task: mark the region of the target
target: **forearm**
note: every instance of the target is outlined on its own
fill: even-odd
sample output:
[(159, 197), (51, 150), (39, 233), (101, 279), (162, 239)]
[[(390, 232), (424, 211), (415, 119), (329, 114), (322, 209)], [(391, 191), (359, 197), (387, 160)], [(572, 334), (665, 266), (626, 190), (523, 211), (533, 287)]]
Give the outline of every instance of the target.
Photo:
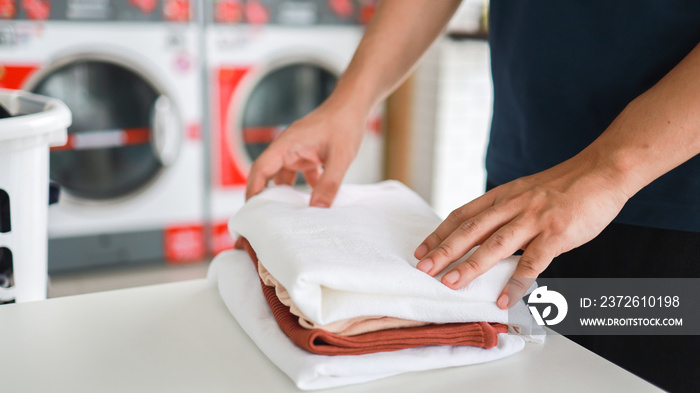
[(441, 33), (462, 0), (382, 0), (378, 6), (372, 21), (367, 28), (351, 62), (329, 100), (329, 104), (350, 107), (360, 113), (366, 113), (392, 92), (407, 76), (423, 54)]
[(585, 157), (614, 182), (629, 197), (657, 178), (696, 155), (700, 153), (700, 44), (689, 55), (654, 86), (629, 104), (601, 136), (580, 154)]

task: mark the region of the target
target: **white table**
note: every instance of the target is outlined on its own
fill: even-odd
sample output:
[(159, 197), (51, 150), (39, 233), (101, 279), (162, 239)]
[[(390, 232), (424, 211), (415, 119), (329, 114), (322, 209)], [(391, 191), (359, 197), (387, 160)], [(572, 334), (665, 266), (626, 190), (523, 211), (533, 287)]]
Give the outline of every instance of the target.
[[(223, 304), (214, 285), (204, 279), (61, 298), (29, 303), (0, 306), (0, 392), (128, 392), (298, 392), (291, 381), (263, 355), (241, 329)], [(333, 392), (516, 392), (655, 392), (660, 390), (561, 336), (550, 335), (544, 345), (530, 344), (520, 353), (502, 360), (486, 364), (406, 374), (373, 382), (329, 390)]]

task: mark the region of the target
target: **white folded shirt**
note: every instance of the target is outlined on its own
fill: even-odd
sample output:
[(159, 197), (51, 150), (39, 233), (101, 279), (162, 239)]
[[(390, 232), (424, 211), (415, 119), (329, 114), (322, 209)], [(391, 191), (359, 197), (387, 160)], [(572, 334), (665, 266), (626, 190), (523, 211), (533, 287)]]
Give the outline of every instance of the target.
[[(505, 323), (523, 334), (542, 334), (522, 302), (509, 311), (497, 308), (496, 299), (514, 271), (519, 257), (508, 257), (460, 290), (450, 289), (439, 281), (442, 275), (432, 277), (415, 268), (418, 261), (412, 254), (416, 248), (442, 221), (419, 196), (398, 181), (387, 181), (372, 185), (342, 185), (331, 208), (308, 207), (310, 195), (287, 186), (269, 188), (249, 200), (229, 222), (230, 231), (244, 236), (250, 243), (265, 267), (289, 292), (291, 299), (307, 318), (321, 325), (361, 316), (383, 316), (437, 323), (482, 321)], [(542, 341), (539, 336), (532, 341)]]
[(219, 290), (226, 305), (243, 329), (270, 360), (294, 381), (297, 387), (304, 390), (321, 389), (365, 382), (408, 372), (482, 363), (506, 357), (518, 352), (524, 348), (524, 339), (518, 335), (508, 334), (499, 334), (497, 347), (489, 349), (461, 346), (434, 346), (406, 349), (398, 351), (349, 356), (328, 356), (312, 354), (296, 346), (280, 329), (262, 293), (257, 273), (246, 252), (239, 250), (231, 250), (219, 254), (212, 262), (208, 274), (210, 280), (218, 283)]

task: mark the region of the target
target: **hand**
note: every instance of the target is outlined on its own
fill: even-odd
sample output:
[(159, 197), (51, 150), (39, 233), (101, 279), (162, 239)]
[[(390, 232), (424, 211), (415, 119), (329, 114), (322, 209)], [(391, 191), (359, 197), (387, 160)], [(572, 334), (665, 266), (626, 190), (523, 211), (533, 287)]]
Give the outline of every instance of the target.
[(497, 305), (504, 310), (522, 299), (531, 281), (522, 279), (534, 279), (550, 264), (553, 258), (593, 239), (613, 220), (629, 197), (607, 176), (596, 166), (596, 160), (579, 155), (555, 167), (531, 176), (521, 178), (493, 189), (475, 200), (453, 211), (437, 229), (425, 239), (415, 252), (415, 257), (420, 259), (417, 268), (433, 276), (439, 273), (474, 247), (481, 245), (470, 257), (443, 276), (442, 283), (453, 289), (461, 288), (492, 267), (498, 262), (520, 249), (524, 250), (513, 276), (498, 298)]
[(310, 205), (318, 207), (329, 207), (333, 201), (347, 169), (358, 152), (364, 133), (365, 116), (343, 108), (336, 109), (328, 102), (305, 117), (295, 122), (279, 135), (254, 163), (249, 176), (246, 193), (246, 200), (263, 190), (270, 179), (277, 184), (294, 185), (297, 172), (301, 172), (309, 185), (313, 188)]
[(336, 85), (330, 97), (316, 110), (304, 118), (294, 123), (278, 137), (256, 161), (252, 167), (247, 186), (246, 198), (250, 198), (263, 190), (269, 180), (274, 180), (278, 184), (293, 184), (297, 172), (301, 171), (307, 182), (313, 189), (309, 205), (326, 208), (331, 205), (348, 167), (357, 154), (364, 134), (366, 116), (406, 78), (421, 56), (440, 35), (460, 4), (460, 0), (441, 1), (425, 0), (415, 0), (408, 2), (400, 0), (383, 0), (378, 5), (371, 22), (367, 27), (351, 61)]

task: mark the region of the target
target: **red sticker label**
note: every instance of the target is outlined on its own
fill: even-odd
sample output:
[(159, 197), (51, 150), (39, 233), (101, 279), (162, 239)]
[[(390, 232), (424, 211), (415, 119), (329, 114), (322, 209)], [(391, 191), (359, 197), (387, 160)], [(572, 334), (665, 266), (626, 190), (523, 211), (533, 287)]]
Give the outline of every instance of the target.
[(166, 262), (173, 264), (181, 264), (201, 261), (206, 256), (204, 229), (203, 225), (199, 224), (189, 225), (173, 226), (169, 227), (164, 230), (164, 251)]
[(0, 0), (0, 19), (13, 19), (16, 14), (16, 4), (15, 0)]
[(190, 20), (190, 4), (189, 0), (166, 0), (163, 7), (163, 15), (165, 20), (169, 21), (182, 22)]
[(246, 4), (245, 12), (246, 14), (246, 20), (251, 24), (265, 24), (269, 22), (270, 15), (268, 9), (258, 0), (249, 0)]
[(243, 8), (240, 0), (223, 0), (217, 2), (215, 6), (215, 20), (219, 23), (240, 23), (243, 19)]
[(149, 14), (153, 12), (155, 9), (157, 5), (157, 0), (129, 0), (129, 3), (138, 8), (141, 12), (145, 14)]
[(227, 222), (219, 222), (212, 225), (211, 254), (216, 255), (220, 253), (220, 252), (234, 248), (234, 241), (231, 235), (228, 230)]
[(47, 0), (22, 0), (22, 7), (27, 14), (30, 19), (35, 20), (45, 20), (49, 18), (50, 14), (50, 2)]
[(348, 19), (353, 15), (354, 11), (354, 7), (351, 0), (328, 0), (328, 6), (335, 15), (343, 19)]
[(370, 22), (373, 17), (376, 10), (376, 4), (374, 0), (366, 0), (362, 6), (361, 6), (358, 19), (361, 24), (366, 25)]

